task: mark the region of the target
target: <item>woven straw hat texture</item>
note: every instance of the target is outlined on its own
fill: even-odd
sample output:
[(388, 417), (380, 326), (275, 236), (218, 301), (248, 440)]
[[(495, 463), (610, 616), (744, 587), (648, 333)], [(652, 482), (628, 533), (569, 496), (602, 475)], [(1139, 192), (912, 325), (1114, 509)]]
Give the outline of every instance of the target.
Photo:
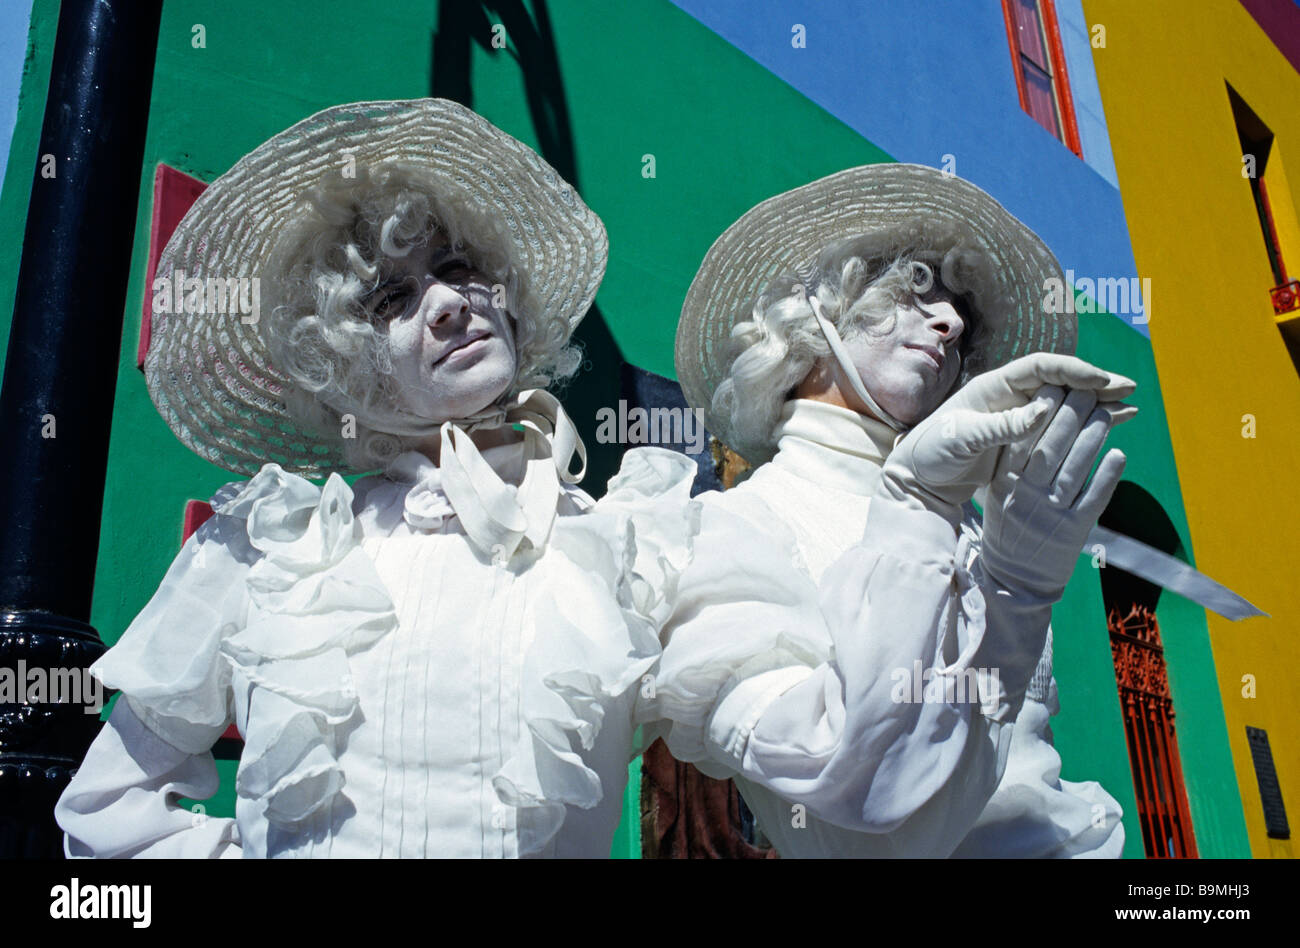
[(1049, 279), (1065, 280), (1058, 260), (1039, 238), (984, 191), (969, 182), (924, 165), (882, 163), (845, 170), (763, 201), (730, 226), (709, 249), (687, 294), (676, 335), (675, 366), (688, 404), (704, 413), (707, 428), (727, 444), (730, 421), (712, 413), (712, 397), (731, 366), (730, 335), (736, 323), (750, 318), (757, 298), (779, 275), (805, 272), (821, 251), (836, 241), (868, 235), (879, 236), (872, 244), (882, 253), (905, 248), (943, 252), (953, 247), (967, 247), (982, 253), (986, 262), (974, 275), (973, 299), (983, 324), (985, 343), (979, 361), (986, 371), (1035, 350), (1073, 354), (1077, 330), (1075, 315), (1047, 306)]

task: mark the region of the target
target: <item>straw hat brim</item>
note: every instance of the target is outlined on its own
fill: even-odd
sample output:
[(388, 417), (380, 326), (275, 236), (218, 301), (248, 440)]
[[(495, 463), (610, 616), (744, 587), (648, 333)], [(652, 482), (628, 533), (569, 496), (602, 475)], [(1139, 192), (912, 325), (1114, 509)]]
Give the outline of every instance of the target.
[(688, 404), (703, 413), (707, 428), (725, 444), (744, 451), (729, 440), (729, 419), (714, 415), (711, 402), (734, 357), (729, 342), (734, 325), (749, 318), (760, 294), (779, 276), (804, 271), (831, 242), (878, 233), (880, 246), (945, 251), (959, 243), (986, 254), (986, 275), (973, 293), (983, 326), (982, 367), (988, 370), (1034, 350), (1073, 354), (1078, 330), (1074, 313), (1048, 306), (1050, 279), (1065, 280), (1059, 262), (1041, 239), (978, 186), (925, 165), (882, 163), (842, 171), (763, 201), (731, 225), (710, 247), (686, 296), (676, 335), (675, 358), (678, 377)]
[[(359, 166), (396, 161), (421, 170), (499, 220), (512, 243), (514, 263), (524, 273), (532, 298), (548, 315), (564, 317), (571, 331), (589, 310), (605, 270), (609, 245), (603, 224), (562, 177), (533, 150), (458, 103), (437, 99), (353, 103), (320, 111), (260, 145), (207, 188), (180, 222), (160, 257), (155, 276), (166, 279), (181, 271), (187, 279), (276, 279), (269, 265), (279, 236), (294, 221), (304, 195), (326, 175), (353, 161)], [(229, 471), (253, 475), (269, 460), (289, 471), (307, 475), (350, 470), (338, 441), (301, 428), (288, 411), (285, 397), (294, 383), (273, 365), (257, 326), (239, 314), (185, 312), (176, 304), (154, 310), (145, 370), (147, 387), (158, 411), (177, 437), (195, 452)]]

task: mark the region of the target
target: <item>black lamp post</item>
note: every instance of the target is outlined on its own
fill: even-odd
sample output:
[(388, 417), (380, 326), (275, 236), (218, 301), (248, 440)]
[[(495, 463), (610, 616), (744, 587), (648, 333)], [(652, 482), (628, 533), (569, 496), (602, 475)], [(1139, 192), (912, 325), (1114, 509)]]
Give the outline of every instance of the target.
[[(0, 669), (47, 676), (87, 667), (104, 649), (89, 621), (119, 352), (162, 0), (62, 0), (50, 83), (28, 213), (0, 403), (0, 433), (6, 457), (0, 477)], [(0, 703), (0, 857), (41, 857), (61, 854), (61, 835), (51, 816), (53, 805), (98, 729), (98, 717), (75, 703)]]

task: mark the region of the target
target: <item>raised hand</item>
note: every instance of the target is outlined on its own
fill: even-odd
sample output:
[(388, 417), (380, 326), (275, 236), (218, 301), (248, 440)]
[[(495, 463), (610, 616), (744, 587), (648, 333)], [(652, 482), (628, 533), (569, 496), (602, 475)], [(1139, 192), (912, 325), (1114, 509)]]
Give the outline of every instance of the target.
[(1136, 414), (1137, 409), (1115, 401), (1101, 401), (1094, 390), (1077, 389), (1067, 392), (1054, 384), (1041, 388), (1031, 405), (1040, 406), (1052, 417), (1037, 438), (1025, 438), (1004, 448), (992, 478), (985, 507), (981, 558), (986, 571), (1008, 589), (1051, 602), (1058, 601), (1070, 577), (1087, 536), (1113, 494), (1125, 466), (1125, 455), (1115, 448), (1105, 455), (1090, 482), (1088, 477), (1111, 428)]
[(1046, 399), (1033, 403), (1034, 395), (1045, 386), (1065, 387), (1090, 393), (1095, 401), (1114, 402), (1132, 393), (1137, 383), (1074, 357), (1048, 353), (1033, 353), (975, 378), (897, 442), (884, 466), (877, 495), (942, 514), (954, 524), (960, 519), (960, 505), (992, 480), (1004, 445), (1028, 440), (1030, 446), (1037, 441), (1035, 433), (1052, 408)]

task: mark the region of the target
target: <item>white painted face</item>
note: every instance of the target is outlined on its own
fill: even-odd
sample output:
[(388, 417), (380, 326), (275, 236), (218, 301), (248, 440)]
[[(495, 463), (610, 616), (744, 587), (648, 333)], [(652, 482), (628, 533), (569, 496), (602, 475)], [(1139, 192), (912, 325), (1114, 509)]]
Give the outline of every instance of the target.
[(390, 278), (365, 300), (364, 305), (376, 325), (387, 325), (393, 368), (402, 407), (434, 423), (469, 417), (492, 404), (512, 384), (517, 366), (513, 320), (506, 311), (493, 305), (493, 281), (473, 266), (465, 255), (449, 246), (444, 235), (438, 234), (426, 245), (413, 248), (405, 257), (395, 260)]
[(958, 308), (961, 304), (957, 297), (936, 281), (931, 290), (897, 305), (892, 323), (870, 328), (852, 328), (843, 336), (844, 344), (867, 390), (883, 409), (899, 421), (910, 426), (929, 416), (948, 396), (962, 368), (958, 342), (967, 325)]

